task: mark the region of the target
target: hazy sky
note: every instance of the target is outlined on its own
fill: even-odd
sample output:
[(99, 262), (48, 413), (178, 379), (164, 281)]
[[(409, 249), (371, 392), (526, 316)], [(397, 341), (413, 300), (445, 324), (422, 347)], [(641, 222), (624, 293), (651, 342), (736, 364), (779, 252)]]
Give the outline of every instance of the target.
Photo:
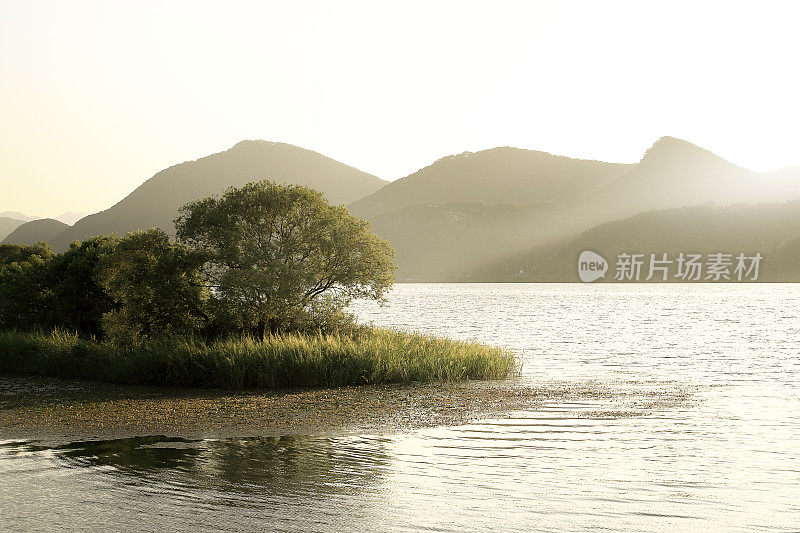
[(800, 75), (798, 70), (800, 3), (784, 2), (481, 2), (289, 2), (146, 2), (0, 0), (0, 211), (13, 210), (49, 217), (68, 210), (96, 211), (110, 206), (162, 168), (226, 149), (243, 138), (283, 141), (309, 148), (392, 181), (445, 155), (506, 145), (580, 157), (633, 163), (658, 136), (683, 137), (743, 166), (762, 171), (800, 164)]

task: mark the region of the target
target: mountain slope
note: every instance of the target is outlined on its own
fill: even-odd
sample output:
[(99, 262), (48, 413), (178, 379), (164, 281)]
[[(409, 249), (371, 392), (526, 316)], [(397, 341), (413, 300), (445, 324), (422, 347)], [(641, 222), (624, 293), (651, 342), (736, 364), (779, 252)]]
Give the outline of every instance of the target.
[[(443, 281), (455, 279), (492, 279), (488, 271), (505, 277), (509, 273), (495, 267), (510, 257), (557, 242), (562, 243), (597, 225), (651, 210), (708, 204), (729, 205), (740, 202), (755, 203), (800, 198), (800, 175), (795, 168), (776, 173), (760, 174), (737, 166), (691, 143), (670, 137), (663, 137), (654, 143), (637, 164), (625, 165), (576, 160), (528, 150), (500, 148), (445, 158), (352, 204), (349, 209), (369, 220), (377, 233), (388, 240), (397, 251), (398, 279), (410, 281)], [(726, 234), (721, 230), (716, 239), (725, 243)], [(555, 272), (547, 275), (554, 279), (563, 279)], [(524, 264), (512, 271), (527, 270)]]
[[(706, 150), (679, 139), (664, 137), (655, 142), (638, 163), (630, 165), (573, 159), (530, 150), (499, 148), (447, 157), (407, 177), (382, 187), (383, 181), (308, 150), (278, 143), (245, 140), (227, 151), (163, 170), (109, 210), (85, 217), (50, 241), (56, 250), (64, 250), (69, 241), (93, 235), (159, 226), (169, 231), (180, 206), (194, 199), (222, 192), (225, 187), (264, 178), (307, 185), (322, 191), (333, 203), (350, 202), (349, 209), (370, 221), (374, 229), (397, 249), (398, 279), (405, 281), (493, 280), (517, 276), (522, 269), (531, 280), (564, 280), (574, 278), (573, 249), (564, 247), (586, 231), (605, 228), (613, 234), (591, 233), (592, 237), (614, 249), (614, 239), (630, 239), (643, 247), (649, 234), (653, 245), (695, 244), (705, 246), (762, 242), (766, 248), (782, 245), (786, 263), (791, 264), (798, 234), (770, 224), (770, 215), (753, 216), (745, 204), (800, 199), (800, 168), (761, 174), (736, 166)], [(740, 225), (736, 232), (711, 232), (717, 225), (717, 218), (736, 226), (739, 217), (753, 224), (755, 229)], [(681, 212), (697, 226), (684, 224), (666, 210), (687, 206), (692, 208)], [(563, 247), (569, 260), (553, 261)], [(695, 241), (685, 239), (694, 232), (701, 232)], [(719, 210), (708, 205), (729, 206), (743, 204)]]
[(766, 280), (773, 281), (800, 282), (800, 236), (792, 238), (788, 239), (776, 247), (770, 254), (765, 266), (766, 272)]
[(468, 152), (443, 158), (411, 175), (391, 183), (371, 195), (348, 206), (354, 214), (367, 218), (401, 208), (419, 204), (477, 201), (489, 203), (547, 202), (557, 204), (601, 187), (619, 177), (628, 169), (629, 165), (568, 158), (538, 151), (501, 147), (473, 153)]
[(25, 221), (9, 217), (4, 216), (0, 216), (0, 241), (21, 225), (25, 223)]
[(721, 207), (708, 205), (648, 211), (629, 218), (601, 224), (588, 230), (579, 236), (532, 248), (525, 252), (494, 262), (486, 272), (474, 271), (474, 276), (496, 280), (550, 282), (577, 281), (577, 258), (583, 250), (592, 250), (605, 257), (611, 268), (605, 279), (613, 279), (616, 257), (621, 253), (636, 253), (660, 255), (667, 252), (673, 260), (680, 252), (705, 254), (722, 253), (737, 254), (741, 252), (750, 255), (760, 252), (763, 257), (762, 274), (759, 279), (765, 281), (800, 281), (800, 200), (778, 204), (738, 205)]
[(586, 202), (586, 208), (613, 217), (633, 214), (647, 210), (715, 203), (719, 205), (728, 205), (741, 202), (750, 203), (775, 202), (800, 197), (800, 172), (791, 169), (778, 173), (757, 173), (730, 163), (709, 151), (688, 142), (670, 137), (662, 137), (648, 149), (638, 164), (632, 166), (628, 172), (602, 189)]
[[(714, 203), (719, 205), (781, 201), (800, 197), (800, 173), (795, 168), (775, 173), (760, 174), (737, 166), (691, 143), (670, 137), (657, 140), (636, 165), (624, 165), (576, 160), (533, 151), (503, 148), (445, 158), (414, 174), (390, 184), (370, 196), (350, 205), (351, 210), (369, 220), (376, 232), (388, 240), (398, 251), (399, 279), (423, 281), (486, 278), (484, 274), (506, 259), (553, 242), (564, 242), (597, 225), (652, 210)], [(473, 202), (469, 209), (464, 209), (464, 197)], [(537, 208), (519, 209), (520, 203)], [(461, 217), (461, 228), (454, 217)]]
[(531, 243), (563, 236), (564, 232), (583, 227), (578, 220), (560, 228), (559, 213), (562, 205), (606, 185), (627, 172), (629, 165), (568, 158), (538, 151), (502, 147), (445, 157), (411, 175), (391, 183), (371, 195), (348, 206), (353, 213), (368, 220), (376, 233), (387, 239), (397, 251), (398, 279), (408, 281), (445, 281), (469, 272), (508, 251), (529, 248)]
[(240, 186), (249, 182), (266, 179), (281, 183), (305, 185), (320, 191), (334, 204), (348, 203), (374, 192), (387, 182), (312, 151), (286, 144), (261, 141), (243, 141), (226, 151), (174, 166), (159, 172), (114, 206), (102, 212), (85, 217), (63, 232), (51, 243), (56, 250), (64, 250), (72, 240), (81, 240), (94, 235), (113, 233), (124, 233), (137, 229), (159, 227), (173, 232), (173, 221), (182, 205), (200, 198), (221, 193), (229, 186)]
[(2, 242), (2, 244), (33, 245), (40, 241), (52, 242), (54, 238), (70, 226), (53, 219), (40, 219), (22, 224), (9, 234)]
[(25, 222), (27, 222), (40, 219), (38, 217), (32, 216), (28, 216), (20, 212), (12, 211), (7, 211), (5, 212), (0, 212), (0, 217), (4, 217), (11, 218)]
[(549, 208), (549, 204), (509, 203), (492, 203), (464, 201), (439, 204), (420, 204), (373, 216), (370, 220), (373, 230), (387, 240), (397, 252), (396, 261), (399, 267), (398, 281), (447, 281), (464, 274), (505, 252), (528, 244), (535, 226), (535, 220), (540, 219)]
[(68, 225), (73, 225), (79, 220), (83, 218), (90, 213), (81, 213), (77, 212), (67, 211), (53, 218)]

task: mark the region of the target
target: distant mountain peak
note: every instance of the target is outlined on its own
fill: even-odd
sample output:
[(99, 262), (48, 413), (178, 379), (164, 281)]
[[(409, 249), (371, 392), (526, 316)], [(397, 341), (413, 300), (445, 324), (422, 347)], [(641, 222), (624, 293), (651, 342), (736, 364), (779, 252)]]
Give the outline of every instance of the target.
[(640, 162), (645, 163), (655, 161), (661, 162), (665, 160), (679, 160), (689, 158), (697, 159), (696, 158), (708, 157), (723, 160), (711, 152), (688, 141), (669, 136), (664, 136), (657, 140), (644, 154)]
[(571, 161), (606, 164), (613, 165), (602, 161), (588, 160), (553, 154), (549, 152), (508, 146), (499, 146), (473, 152), (469, 151), (445, 156), (438, 159), (426, 167), (422, 168), (414, 174), (424, 175), (454, 165), (470, 165), (483, 162), (494, 166), (499, 165), (503, 168), (510, 161), (515, 161), (523, 165), (536, 165), (545, 162), (558, 162), (567, 163)]
[(90, 213), (80, 212), (67, 211), (53, 218), (70, 226), (75, 224), (79, 220), (83, 218)]
[(320, 191), (332, 204), (346, 204), (375, 192), (387, 183), (383, 180), (314, 151), (284, 143), (259, 140), (243, 140), (224, 151), (172, 166), (157, 173), (112, 207), (81, 219), (49, 241), (55, 250), (65, 250), (71, 240), (82, 240), (90, 236), (113, 233), (123, 234), (133, 230), (157, 227), (169, 232), (174, 230), (173, 222), (181, 206), (204, 197), (220, 194), (229, 187), (240, 187), (247, 183), (267, 179), (278, 183), (302, 185)]
[(666, 152), (689, 151), (698, 151), (707, 152), (706, 150), (688, 141), (670, 136), (663, 136), (654, 142), (651, 147), (646, 150), (643, 156), (643, 159), (649, 156), (655, 155)]
[(0, 217), (5, 217), (23, 221), (27, 222), (40, 219), (42, 217), (30, 216), (26, 215), (20, 212), (14, 211), (6, 211), (4, 212), (0, 212)]
[(33, 245), (40, 241), (48, 242), (62, 231), (70, 226), (56, 219), (47, 218), (45, 219), (39, 219), (22, 224), (6, 236), (2, 243), (6, 244)]
[(410, 175), (392, 182), (376, 192), (351, 204), (350, 209), (358, 216), (367, 218), (417, 204), (448, 204), (453, 202), (472, 201), (493, 204), (524, 202), (537, 203), (556, 203), (572, 199), (588, 190), (594, 190), (617, 179), (629, 169), (629, 165), (571, 158), (540, 151), (503, 146), (472, 152), (468, 151), (442, 158)]
[(245, 139), (238, 142), (229, 149), (232, 150), (245, 148), (266, 147), (270, 147), (281, 146), (289, 148), (301, 149), (301, 148), (290, 144), (278, 142), (264, 140), (254, 139)]
[(236, 143), (229, 149), (225, 152), (248, 151), (255, 151), (262, 152), (266, 150), (273, 151), (300, 152), (323, 155), (318, 152), (299, 146), (283, 142), (255, 139), (245, 139)]
[(655, 142), (653, 146), (662, 145), (683, 145), (687, 146), (698, 147), (690, 142), (676, 137), (670, 136), (663, 136)]
[(699, 205), (710, 202), (726, 204), (751, 200), (759, 194), (757, 175), (722, 158), (713, 153), (690, 142), (672, 137), (662, 137), (647, 150), (641, 160), (626, 174), (603, 190), (601, 194), (609, 212), (616, 212), (618, 217), (629, 216), (638, 211), (659, 208), (669, 208)]

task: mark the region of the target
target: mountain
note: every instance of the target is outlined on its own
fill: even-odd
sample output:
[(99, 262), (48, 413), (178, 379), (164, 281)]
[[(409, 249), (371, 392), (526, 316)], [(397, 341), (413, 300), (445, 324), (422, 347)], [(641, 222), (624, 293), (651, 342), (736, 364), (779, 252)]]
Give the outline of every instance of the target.
[(226, 151), (174, 166), (157, 173), (117, 204), (106, 210), (83, 218), (54, 238), (51, 243), (55, 250), (65, 250), (71, 240), (82, 240), (93, 235), (113, 233), (125, 233), (133, 230), (159, 227), (171, 232), (180, 207), (189, 202), (205, 197), (222, 193), (227, 187), (244, 185), (249, 182), (266, 179), (281, 183), (305, 185), (320, 191), (334, 204), (345, 204), (372, 193), (385, 185), (385, 181), (312, 151), (287, 144), (262, 141), (242, 141)]
[(9, 234), (1, 243), (6, 244), (33, 245), (40, 241), (52, 242), (54, 238), (70, 226), (53, 219), (39, 219), (22, 224)]
[(605, 257), (610, 267), (606, 280), (613, 279), (617, 255), (621, 253), (643, 253), (648, 261), (651, 254), (660, 255), (667, 252), (673, 260), (680, 252), (705, 254), (724, 253), (753, 255), (758, 252), (764, 257), (760, 281), (800, 281), (800, 200), (783, 203), (721, 206), (707, 205), (648, 211), (625, 219), (604, 223), (590, 229), (578, 236), (530, 249), (511, 257), (496, 261), (483, 271), (475, 270), (468, 277), (493, 280), (546, 282), (577, 281), (577, 258), (583, 250), (591, 250)]
[(36, 220), (40, 219), (40, 217), (35, 217), (28, 216), (22, 213), (14, 211), (7, 211), (5, 212), (0, 212), (0, 217), (4, 217), (16, 219), (25, 222)]
[[(716, 246), (734, 246), (748, 252), (758, 244), (778, 262), (788, 265), (772, 272), (775, 276), (792, 270), (800, 234), (792, 217), (799, 204), (759, 205), (800, 199), (800, 168), (760, 174), (733, 164), (707, 150), (680, 139), (666, 136), (656, 141), (634, 165), (568, 158), (538, 151), (504, 147), (445, 157), (391, 184), (318, 154), (292, 145), (259, 141), (243, 141), (227, 151), (162, 170), (109, 210), (83, 218), (49, 240), (56, 250), (64, 250), (70, 241), (98, 234), (119, 233), (157, 226), (169, 231), (181, 205), (198, 198), (221, 193), (224, 188), (262, 179), (303, 184), (322, 191), (332, 203), (348, 203), (349, 210), (367, 220), (396, 249), (399, 281), (507, 280), (558, 281), (575, 280), (575, 255), (581, 247), (611, 254), (635, 244), (644, 253), (699, 250), (711, 250)], [(31, 235), (28, 240), (45, 238), (41, 235)]]
[(370, 219), (381, 214), (415, 205), (471, 201), (490, 203), (546, 203), (562, 213), (555, 225), (583, 218), (595, 223), (648, 210), (703, 204), (712, 202), (724, 205), (740, 202), (756, 203), (783, 200), (794, 197), (800, 198), (800, 168), (760, 174), (735, 165), (692, 143), (671, 137), (662, 137), (653, 144), (636, 164), (622, 164), (570, 158), (537, 151), (505, 147), (445, 157), (411, 175), (391, 183), (374, 193), (348, 206), (354, 214)]
[(20, 219), (13, 218), (5, 216), (0, 216), (0, 241), (21, 225), (25, 223), (25, 221)]
[(441, 281), (457, 279), (491, 279), (492, 271), (501, 276), (495, 265), (506, 264), (517, 255), (573, 239), (588, 229), (610, 221), (625, 219), (647, 211), (708, 204), (723, 206), (739, 203), (752, 204), (800, 198), (800, 171), (793, 169), (770, 173), (757, 173), (737, 166), (694, 144), (671, 137), (662, 137), (649, 148), (638, 163), (630, 165), (579, 160), (528, 150), (499, 148), (445, 158), (350, 205), (352, 212), (368, 219), (376, 232), (388, 240), (397, 251), (398, 279), (409, 281)]
[[(732, 164), (709, 151), (688, 142), (670, 137), (662, 137), (647, 150), (641, 160), (622, 176), (609, 184), (590, 200), (594, 210), (612, 211), (618, 214), (631, 214), (649, 209), (676, 207), (716, 202), (723, 205), (739, 202), (773, 201), (781, 199), (762, 175)], [(800, 179), (794, 191), (800, 195)]]
[(558, 204), (596, 190), (618, 178), (628, 169), (629, 165), (568, 158), (538, 151), (506, 147), (500, 147), (472, 153), (468, 152), (443, 158), (411, 175), (393, 182), (374, 193), (349, 205), (349, 209), (358, 216), (369, 218), (378, 214), (420, 204), (437, 204), (467, 201), (476, 201), (490, 203), (513, 203), (526, 202)]
[[(52, 218), (66, 224), (71, 225), (88, 215), (90, 213), (83, 213), (68, 211)], [(29, 216), (22, 214), (24, 213), (7, 211), (0, 213), (0, 218), (6, 217), (26, 222), (43, 219), (41, 217)]]
[(569, 158), (539, 151), (500, 147), (474, 153), (468, 152), (443, 158), (411, 175), (391, 183), (374, 193), (347, 206), (355, 215), (366, 218), (378, 234), (387, 239), (397, 252), (398, 280), (444, 281), (463, 274), (507, 251), (523, 249), (542, 239), (550, 239), (584, 226), (577, 220), (565, 226), (558, 222), (561, 206), (604, 186), (617, 179), (629, 169), (630, 165)]
[(515, 203), (489, 203), (469, 201), (438, 204), (420, 204), (373, 216), (370, 220), (373, 230), (389, 241), (397, 253), (396, 260), (399, 267), (398, 281), (448, 281), (464, 274), (511, 249), (517, 249), (530, 243), (534, 221), (543, 217), (549, 208), (549, 204)]
[(800, 237), (794, 237), (786, 240), (779, 245), (771, 252), (766, 264), (767, 275), (766, 279), (773, 281), (777, 281), (796, 282), (800, 281)]
[(82, 213), (67, 211), (53, 218), (68, 225), (73, 225), (79, 220), (87, 216), (90, 213)]

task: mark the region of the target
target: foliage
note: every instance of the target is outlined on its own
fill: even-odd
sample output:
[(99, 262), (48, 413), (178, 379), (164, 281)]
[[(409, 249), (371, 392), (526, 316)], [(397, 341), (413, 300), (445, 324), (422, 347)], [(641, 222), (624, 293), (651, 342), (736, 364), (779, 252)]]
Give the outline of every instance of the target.
[(36, 325), (49, 325), (52, 321), (50, 314), (52, 295), (49, 279), (49, 266), (54, 256), (52, 250), (43, 242), (34, 246), (0, 245), (0, 328), (19, 328), (26, 329)]
[(48, 258), (52, 258), (53, 253), (49, 246), (44, 241), (32, 246), (9, 244), (0, 244), (0, 266), (15, 263), (21, 263), (29, 261), (35, 257)]
[[(66, 253), (55, 255), (43, 242), (36, 246), (0, 246), (0, 366), (0, 370), (91, 378), (118, 382), (222, 386), (231, 387), (257, 386), (328, 385), (457, 377), (456, 367), (443, 366), (435, 358), (450, 353), (459, 358), (495, 358), (493, 350), (415, 337), (416, 346), (399, 333), (365, 332), (343, 308), (355, 297), (382, 299), (394, 279), (393, 250), (371, 231), (367, 223), (350, 215), (344, 207), (330, 205), (320, 193), (303, 187), (277, 185), (266, 181), (228, 189), (221, 198), (207, 198), (185, 206), (177, 223), (179, 242), (175, 243), (160, 229), (91, 238), (71, 245)], [(247, 339), (206, 343), (232, 333), (256, 334), (262, 343)], [(426, 349), (432, 342), (444, 351), (426, 362)], [(489, 367), (463, 367), (465, 373), (478, 375)], [(56, 330), (50, 337), (34, 332)]]
[(71, 243), (69, 250), (54, 257), (49, 266), (49, 284), (52, 290), (51, 309), (51, 319), (53, 324), (70, 331), (76, 331), (85, 336), (102, 336), (101, 320), (103, 315), (114, 310), (114, 301), (99, 284), (96, 273), (97, 267), (101, 260), (113, 252), (119, 239), (114, 235), (93, 237), (80, 243), (76, 242)]
[(97, 276), (108, 297), (115, 303), (116, 307), (106, 312), (102, 318), (103, 329), (109, 337), (118, 341), (132, 342), (144, 337), (154, 337), (172, 333), (186, 334), (201, 328), (208, 319), (204, 306), (209, 293), (200, 277), (200, 268), (204, 260), (201, 255), (181, 245), (171, 243), (166, 233), (158, 229), (130, 233), (118, 241), (112, 253), (103, 256), (98, 266)]
[(119, 236), (94, 237), (72, 245), (66, 253), (55, 255), (43, 244), (32, 247), (8, 245), (0, 249), (0, 327), (25, 329), (58, 327), (88, 338), (108, 336), (122, 343), (170, 334), (204, 334), (208, 339), (232, 333), (250, 332), (261, 337), (268, 331), (332, 331), (352, 326), (354, 320), (343, 310), (352, 297), (382, 298), (394, 278), (393, 252), (388, 244), (370, 232), (367, 223), (350, 215), (345, 208), (332, 206), (319, 193), (306, 188), (262, 182), (228, 190), (222, 198), (209, 198), (187, 205), (177, 225), (182, 243), (172, 243), (165, 232), (156, 229)]
[(206, 198), (184, 206), (176, 223), (178, 240), (207, 255), (204, 274), (212, 287), (217, 315), (228, 329), (248, 329), (263, 338), (265, 330), (276, 331), (295, 328), (321, 309), (331, 312), (341, 309), (354, 297), (381, 299), (394, 280), (393, 252), (388, 243), (369, 231), (368, 223), (354, 217), (343, 206), (331, 206), (319, 192), (300, 186), (286, 186), (263, 181), (238, 188), (229, 188), (221, 198)]
[(262, 342), (246, 337), (209, 343), (194, 337), (172, 336), (125, 345), (81, 339), (77, 335), (58, 331), (48, 334), (0, 330), (0, 371), (78, 378), (115, 383), (146, 385), (197, 386), (236, 389), (251, 387), (277, 388), (286, 387), (331, 387), (364, 384), (454, 381), (469, 379), (494, 379), (507, 377), (518, 369), (514, 356), (506, 350), (479, 344), (389, 330), (363, 328), (349, 333), (329, 334), (310, 334), (286, 333), (267, 336)]

